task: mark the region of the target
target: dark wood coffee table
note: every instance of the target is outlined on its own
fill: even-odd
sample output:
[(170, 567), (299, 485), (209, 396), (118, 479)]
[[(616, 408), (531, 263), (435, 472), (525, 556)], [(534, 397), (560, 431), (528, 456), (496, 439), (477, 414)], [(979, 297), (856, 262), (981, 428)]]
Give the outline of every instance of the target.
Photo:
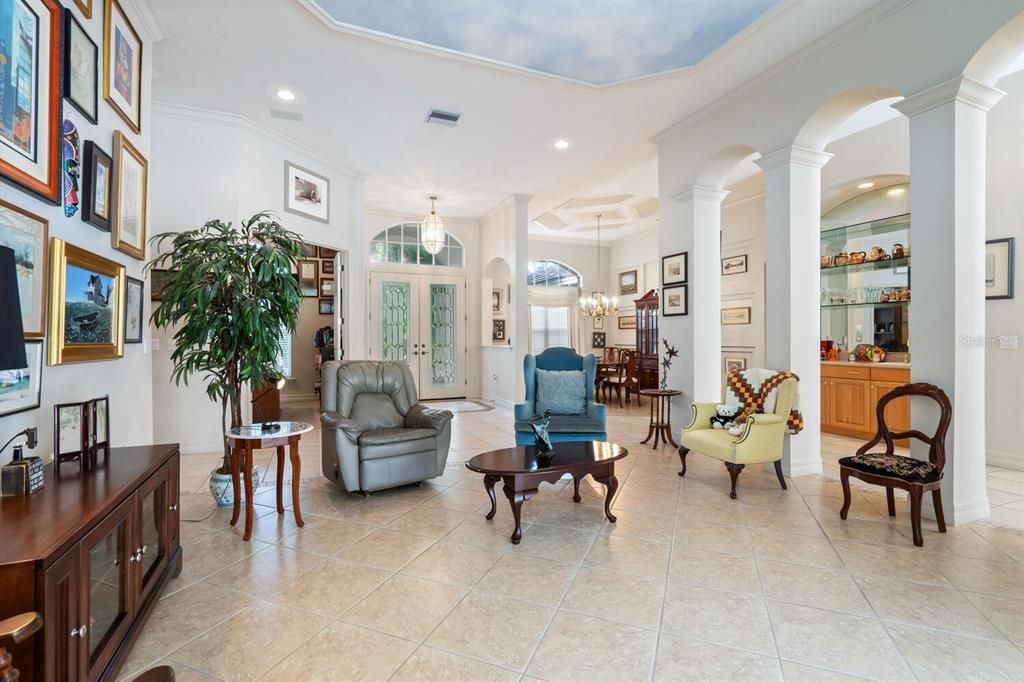
[(538, 463), (536, 448), (532, 446), (519, 446), (496, 450), (477, 455), (465, 464), (468, 469), (484, 474), (484, 486), (491, 503), (491, 508), (485, 519), (492, 520), (496, 512), (495, 484), (500, 480), (504, 481), (503, 489), (512, 509), (516, 526), (510, 540), (518, 545), (522, 539), (521, 522), (521, 504), (535, 495), (541, 482), (554, 483), (567, 473), (572, 475), (574, 486), (574, 502), (580, 503), (579, 481), (589, 474), (597, 481), (606, 486), (605, 513), (610, 522), (617, 520), (611, 511), (611, 501), (618, 487), (618, 481), (614, 474), (614, 462), (628, 455), (628, 451), (617, 444), (597, 441), (556, 442), (553, 460), (544, 467)]

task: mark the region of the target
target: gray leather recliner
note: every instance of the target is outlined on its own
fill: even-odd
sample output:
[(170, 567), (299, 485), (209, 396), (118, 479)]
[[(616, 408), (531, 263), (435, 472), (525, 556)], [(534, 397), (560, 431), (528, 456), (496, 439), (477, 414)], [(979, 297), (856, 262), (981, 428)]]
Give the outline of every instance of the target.
[(325, 476), (348, 492), (367, 492), (417, 482), (439, 476), (444, 472), (450, 444), (452, 415), (451, 411), (430, 409), (418, 403), (412, 374), (405, 363), (365, 361), (328, 361), (321, 366), (322, 469)]

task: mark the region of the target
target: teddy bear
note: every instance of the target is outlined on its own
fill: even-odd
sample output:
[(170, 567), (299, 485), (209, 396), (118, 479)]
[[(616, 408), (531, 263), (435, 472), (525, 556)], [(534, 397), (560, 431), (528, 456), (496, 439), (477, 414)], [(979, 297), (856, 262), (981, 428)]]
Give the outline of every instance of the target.
[(710, 418), (710, 423), (713, 429), (727, 429), (733, 424), (735, 417), (740, 411), (740, 406), (736, 405), (723, 404), (716, 407), (716, 414)]
[(733, 436), (738, 436), (742, 434), (749, 417), (756, 413), (756, 409), (752, 406), (748, 406), (743, 409), (734, 419), (732, 424), (727, 427), (729, 434)]

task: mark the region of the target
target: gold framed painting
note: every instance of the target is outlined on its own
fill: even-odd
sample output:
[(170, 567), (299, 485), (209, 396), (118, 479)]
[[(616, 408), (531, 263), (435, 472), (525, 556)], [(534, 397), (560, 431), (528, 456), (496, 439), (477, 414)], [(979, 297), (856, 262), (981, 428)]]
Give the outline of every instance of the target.
[(124, 300), (126, 281), (125, 266), (53, 237), (50, 243), (50, 288), (47, 354), (48, 365), (121, 358), (123, 354), (125, 310)]
[(111, 224), (111, 241), (113, 247), (140, 260), (145, 258), (147, 206), (148, 162), (120, 131), (115, 131), (114, 136), (113, 163), (114, 167), (113, 199), (114, 209)]
[(92, 18), (93, 0), (74, 0), (74, 3), (79, 9), (87, 20)]
[(104, 13), (104, 58), (103, 91), (105, 99), (135, 133), (141, 133), (141, 96), (142, 42), (130, 21), (117, 0), (105, 0)]

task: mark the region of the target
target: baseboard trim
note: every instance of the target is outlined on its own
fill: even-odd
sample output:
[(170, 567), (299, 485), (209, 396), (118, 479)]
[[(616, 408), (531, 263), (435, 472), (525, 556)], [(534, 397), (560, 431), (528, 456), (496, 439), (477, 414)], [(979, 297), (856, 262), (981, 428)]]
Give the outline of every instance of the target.
[(955, 526), (967, 524), (990, 516), (990, 507), (988, 497), (984, 496), (976, 500), (958, 504), (954, 504), (953, 511), (953, 518), (950, 523)]
[(823, 471), (822, 459), (819, 457), (813, 461), (799, 462), (795, 464), (791, 463), (787, 466), (784, 461), (784, 472), (786, 476), (792, 478), (810, 475), (820, 475)]
[(495, 406), (511, 410), (514, 410), (514, 403), (509, 400), (497, 397), (487, 393), (481, 393), (481, 400), (494, 404)]
[(986, 464), (1003, 468), (1018, 470), (1024, 470), (1024, 454), (1017, 454), (988, 450), (986, 456)]

